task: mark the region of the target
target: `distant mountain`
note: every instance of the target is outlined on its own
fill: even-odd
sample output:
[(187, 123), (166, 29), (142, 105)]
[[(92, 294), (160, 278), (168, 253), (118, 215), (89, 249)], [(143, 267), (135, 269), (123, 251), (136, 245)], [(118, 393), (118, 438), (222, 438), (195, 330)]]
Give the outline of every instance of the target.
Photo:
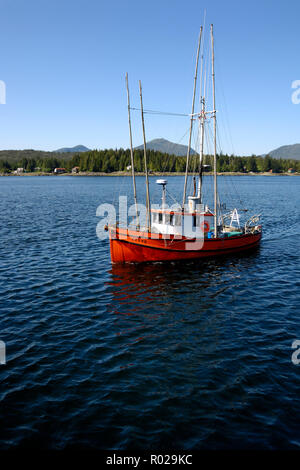
[(285, 159), (287, 159), (300, 160), (300, 144), (294, 144), (292, 145), (288, 145), (282, 146), (269, 152), (270, 153), (266, 154), (273, 158), (280, 159), (280, 158)]
[[(186, 145), (178, 144), (174, 143), (162, 138), (158, 139), (154, 139), (146, 143), (147, 149), (158, 151), (172, 155), (181, 156), (186, 156), (188, 147)], [(196, 154), (196, 153), (192, 148), (190, 152), (191, 155)], [(136, 149), (143, 149), (143, 145), (136, 147)]]
[(70, 153), (85, 152), (90, 150), (90, 149), (82, 145), (78, 145), (70, 148), (66, 147), (67, 148), (61, 148), (53, 152), (58, 153)]

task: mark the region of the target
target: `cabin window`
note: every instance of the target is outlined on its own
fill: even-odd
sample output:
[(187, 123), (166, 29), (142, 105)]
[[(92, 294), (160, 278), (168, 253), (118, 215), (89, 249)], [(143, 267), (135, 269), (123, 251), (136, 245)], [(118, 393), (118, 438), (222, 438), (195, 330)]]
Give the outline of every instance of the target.
[(175, 225), (177, 226), (181, 226), (182, 224), (181, 218), (181, 214), (176, 214), (175, 217)]
[(163, 215), (164, 214), (160, 213), (158, 215), (158, 223), (162, 223), (163, 219)]
[(170, 224), (170, 215), (169, 214), (165, 214), (165, 224)]
[(193, 216), (193, 227), (196, 227), (197, 219), (197, 218), (194, 214)]
[(174, 225), (174, 214), (170, 214), (170, 225)]
[(158, 214), (156, 213), (154, 213), (152, 214), (153, 218), (153, 223), (158, 223)]

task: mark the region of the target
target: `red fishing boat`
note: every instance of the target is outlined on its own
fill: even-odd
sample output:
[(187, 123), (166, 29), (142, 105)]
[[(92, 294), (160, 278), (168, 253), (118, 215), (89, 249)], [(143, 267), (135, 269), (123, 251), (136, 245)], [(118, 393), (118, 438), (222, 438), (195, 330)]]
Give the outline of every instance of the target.
[[(140, 96), (141, 112), (144, 146), (144, 161), (146, 181), (146, 219), (142, 224), (138, 208), (134, 167), (134, 155), (132, 143), (132, 138), (128, 81), (128, 76), (126, 76), (131, 157), (131, 163), (134, 198), (136, 213), (135, 223), (128, 226), (123, 226), (119, 223), (109, 224), (107, 228), (109, 232), (111, 259), (112, 263), (133, 263), (182, 260), (189, 260), (231, 254), (251, 249), (259, 244), (262, 234), (262, 227), (259, 222), (260, 215), (254, 215), (242, 222), (240, 212), (236, 207), (224, 214), (224, 206), (221, 205), (218, 191), (217, 170), (216, 106), (215, 97), (214, 46), (213, 28), (211, 24), (211, 67), (212, 107), (211, 111), (206, 110), (205, 83), (200, 92), (200, 100), (201, 108), (198, 113), (194, 111), (197, 82), (199, 56), (201, 48), (202, 26), (200, 32), (197, 52), (192, 107), (190, 116), (189, 142), (187, 152), (182, 204), (170, 208), (167, 204), (167, 179), (160, 179), (156, 181), (162, 188), (162, 202), (159, 208), (151, 207), (150, 200), (143, 104), (141, 81), (140, 85)], [(209, 120), (213, 125), (213, 206), (210, 210), (203, 193), (203, 174), (206, 166), (204, 162), (204, 140), (205, 130)], [(193, 175), (193, 194), (188, 197), (186, 204), (193, 125), (196, 120), (199, 125), (199, 162), (197, 175)], [(203, 69), (203, 54), (201, 60), (201, 74)]]

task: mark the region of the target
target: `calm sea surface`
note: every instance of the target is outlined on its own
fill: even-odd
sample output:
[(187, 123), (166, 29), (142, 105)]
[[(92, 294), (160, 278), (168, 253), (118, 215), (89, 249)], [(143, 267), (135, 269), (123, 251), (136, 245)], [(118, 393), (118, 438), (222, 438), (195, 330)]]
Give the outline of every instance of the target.
[[(131, 178), (122, 177), (25, 177), (0, 177), (0, 290), (1, 294), (0, 339), (6, 343), (6, 365), (0, 365), (0, 448), (31, 448), (164, 449), (300, 448), (300, 366), (292, 362), (292, 342), (300, 337), (300, 177), (270, 176), (219, 177), (219, 186), (226, 201), (233, 182), (233, 194), (239, 193), (247, 207), (263, 214), (264, 232), (261, 248), (244, 255), (189, 263), (134, 265), (119, 267), (111, 265), (108, 240), (99, 240), (96, 235), (96, 208), (101, 203), (117, 202), (119, 193), (131, 195)], [(183, 177), (169, 177), (168, 191), (180, 200)], [(157, 200), (160, 194), (151, 176), (151, 190)], [(144, 179), (138, 178), (139, 195), (144, 191)]]

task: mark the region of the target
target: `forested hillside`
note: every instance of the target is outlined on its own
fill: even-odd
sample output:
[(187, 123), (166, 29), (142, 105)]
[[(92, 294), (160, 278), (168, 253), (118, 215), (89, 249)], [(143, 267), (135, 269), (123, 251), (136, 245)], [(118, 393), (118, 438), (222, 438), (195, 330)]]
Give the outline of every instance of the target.
[[(73, 167), (79, 167), (79, 171), (88, 172), (100, 172), (109, 173), (121, 171), (125, 171), (130, 164), (130, 149), (118, 149), (94, 150), (75, 154), (65, 153), (61, 154), (50, 152), (35, 151), (31, 150), (17, 151), (4, 151), (0, 152), (0, 173), (8, 173), (12, 172), (18, 168), (22, 168), (28, 172), (53, 172), (54, 168), (59, 167), (71, 171)], [(276, 159), (268, 156), (264, 157), (253, 156), (245, 157), (239, 157), (232, 155), (221, 154), (217, 156), (217, 172), (267, 172), (271, 170), (275, 173), (287, 172), (290, 168), (300, 173), (300, 161), (284, 159)], [(185, 167), (186, 157), (180, 157), (163, 153), (158, 151), (148, 150), (147, 153), (149, 170), (153, 172), (185, 172)], [(136, 149), (134, 153), (135, 169), (138, 173), (144, 171), (144, 157), (143, 150)], [(190, 160), (189, 171), (197, 171), (198, 163), (198, 156), (193, 155)], [(206, 156), (204, 160), (205, 164), (212, 165), (212, 160), (211, 156)]]

